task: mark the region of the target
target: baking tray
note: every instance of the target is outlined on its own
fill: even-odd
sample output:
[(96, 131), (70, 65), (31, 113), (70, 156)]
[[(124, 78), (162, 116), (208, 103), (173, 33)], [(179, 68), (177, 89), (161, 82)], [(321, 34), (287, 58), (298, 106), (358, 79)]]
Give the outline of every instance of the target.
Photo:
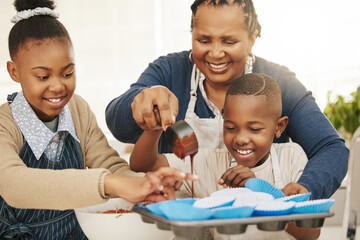
[(295, 222), (296, 226), (304, 228), (319, 228), (323, 226), (325, 218), (331, 217), (335, 214), (333, 212), (306, 214), (294, 214), (278, 216), (268, 216), (264, 217), (260, 216), (256, 216), (247, 218), (225, 219), (214, 219), (199, 221), (173, 221), (151, 213), (149, 210), (134, 206), (132, 210), (141, 215), (143, 222), (156, 224), (159, 229), (173, 231), (174, 235), (184, 238), (199, 238), (207, 228), (215, 228), (219, 233), (226, 234), (240, 234), (245, 232), (248, 225), (253, 224), (257, 225), (257, 228), (264, 231), (279, 231), (284, 230), (288, 222)]

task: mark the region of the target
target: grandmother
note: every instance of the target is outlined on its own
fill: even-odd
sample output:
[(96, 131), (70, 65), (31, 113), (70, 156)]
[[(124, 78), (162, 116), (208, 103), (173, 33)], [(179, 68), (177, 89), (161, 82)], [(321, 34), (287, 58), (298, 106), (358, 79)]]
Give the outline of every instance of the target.
[[(289, 116), (289, 123), (287, 128), (280, 138), (273, 141), (280, 143), (292, 140), (301, 145), (309, 159), (304, 171), (297, 184), (286, 186), (283, 190), (287, 195), (311, 191), (313, 199), (330, 197), (340, 185), (347, 171), (348, 150), (336, 131), (318, 107), (312, 95), (288, 68), (268, 61), (251, 53), (256, 40), (261, 34), (261, 29), (252, 0), (195, 0), (191, 6), (192, 14), (191, 22), (192, 44), (192, 50), (173, 53), (160, 57), (149, 65), (147, 69), (143, 72), (137, 82), (133, 83), (125, 93), (111, 101), (106, 110), (106, 122), (111, 132), (120, 141), (134, 144), (144, 129), (163, 129), (181, 119), (185, 119), (193, 128), (199, 141), (199, 147), (214, 148), (225, 148), (222, 135), (223, 121), (221, 114), (227, 90), (231, 82), (243, 75), (251, 72), (267, 74), (274, 78), (281, 87), (283, 109), (282, 116)], [(171, 152), (164, 135), (159, 141), (159, 151), (163, 153)], [(160, 112), (160, 119), (155, 116), (154, 111), (155, 107)]]

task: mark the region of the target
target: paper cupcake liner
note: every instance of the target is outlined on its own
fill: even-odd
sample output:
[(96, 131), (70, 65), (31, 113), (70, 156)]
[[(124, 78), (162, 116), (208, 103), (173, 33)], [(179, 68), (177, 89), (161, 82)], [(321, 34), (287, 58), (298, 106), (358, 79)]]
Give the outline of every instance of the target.
[(245, 206), (237, 207), (232, 206), (228, 207), (224, 207), (212, 209), (211, 210), (213, 213), (212, 218), (217, 219), (227, 219), (240, 218), (244, 218), (251, 217), (254, 211), (255, 207), (253, 206)]
[(207, 209), (203, 209), (194, 207), (188, 203), (173, 201), (162, 204), (159, 204), (159, 207), (166, 218), (170, 220), (179, 221), (196, 221), (207, 220), (211, 218), (213, 214), (212, 210)]
[(295, 207), (292, 211), (292, 213), (298, 214), (305, 213), (316, 213), (329, 212), (330, 209), (333, 204), (334, 204), (335, 200), (333, 199), (321, 199), (317, 200), (311, 200), (309, 201), (296, 203)]
[(245, 184), (245, 188), (248, 188), (256, 192), (263, 192), (271, 194), (275, 199), (285, 197), (284, 193), (279, 189), (274, 187), (268, 182), (264, 180), (257, 178), (251, 178), (253, 179), (249, 179)]
[(279, 201), (271, 201), (267, 202), (261, 202), (256, 206), (254, 211), (254, 215), (261, 216), (269, 216), (286, 215), (290, 214), (295, 206), (296, 202), (291, 201), (287, 202)]
[(159, 202), (146, 205), (146, 206), (143, 207), (148, 210), (152, 213), (159, 216), (164, 217), (166, 217), (164, 213), (160, 207), (162, 205), (167, 204), (171, 204), (171, 202), (176, 202), (176, 204), (182, 203), (183, 204), (187, 204), (191, 206), (196, 200), (195, 198), (184, 198), (182, 199), (171, 200)]
[(194, 202), (193, 206), (197, 208), (209, 209), (214, 208), (220, 207), (231, 206), (235, 200), (235, 197), (229, 196), (221, 196), (219, 197), (208, 197), (199, 199)]
[(210, 196), (213, 197), (217, 197), (228, 196), (235, 197), (239, 194), (246, 192), (250, 192), (251, 190), (247, 188), (240, 187), (238, 188), (228, 188), (222, 189), (212, 193)]
[(288, 202), (286, 201), (302, 202), (307, 201), (310, 196), (311, 196), (311, 192), (303, 194), (298, 194), (284, 197), (276, 199), (276, 200), (283, 201)]
[(260, 202), (266, 201), (270, 201), (274, 200), (274, 198), (271, 194), (267, 193), (259, 192), (254, 192), (250, 191), (252, 192), (245, 192), (237, 195), (236, 199), (233, 204), (233, 206), (255, 205), (256, 205)]

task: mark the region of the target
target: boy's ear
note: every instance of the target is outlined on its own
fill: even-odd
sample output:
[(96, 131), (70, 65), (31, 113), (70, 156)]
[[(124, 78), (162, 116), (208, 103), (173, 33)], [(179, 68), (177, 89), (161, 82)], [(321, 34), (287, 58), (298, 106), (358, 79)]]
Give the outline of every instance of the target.
[(288, 123), (288, 118), (289, 117), (286, 116), (282, 117), (277, 120), (276, 127), (275, 136), (276, 138), (280, 138), (281, 135), (285, 129)]
[(20, 81), (17, 69), (14, 63), (10, 61), (8, 61), (7, 64), (7, 69), (9, 74), (13, 81), (17, 82), (19, 83)]

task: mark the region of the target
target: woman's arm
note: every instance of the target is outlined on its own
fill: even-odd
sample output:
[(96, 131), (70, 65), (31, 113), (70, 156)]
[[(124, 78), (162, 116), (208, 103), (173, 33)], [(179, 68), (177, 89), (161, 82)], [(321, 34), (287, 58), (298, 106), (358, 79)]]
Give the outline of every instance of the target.
[(269, 62), (264, 59), (258, 57), (254, 67), (254, 72), (267, 74), (273, 77), (279, 84), (282, 90), (283, 115), (289, 116), (289, 124), (280, 139), (276, 139), (276, 142), (284, 142), (289, 141), (289, 137), (294, 142), (298, 143), (303, 148), (307, 155), (309, 160), (301, 177), (298, 182), (312, 193), (312, 199), (328, 198), (337, 190), (346, 174), (349, 152), (344, 143), (344, 141), (338, 134), (332, 125), (319, 108), (311, 92), (307, 90), (291, 71), (285, 67)]
[[(116, 139), (122, 142), (129, 143), (135, 143), (142, 133), (142, 130), (136, 122), (133, 117), (134, 112), (131, 106), (136, 96), (137, 96), (144, 90), (154, 86), (162, 86), (166, 88), (174, 94), (181, 104), (187, 105), (188, 97), (190, 93), (190, 81), (192, 65), (194, 65), (188, 60), (189, 51), (185, 51), (183, 52), (175, 53), (160, 57), (153, 62), (149, 64), (146, 70), (142, 73), (137, 82), (132, 84), (128, 90), (120, 96), (112, 100), (108, 105), (106, 109), (106, 122), (109, 129)], [(185, 115), (185, 111), (182, 105), (180, 105), (179, 117), (182, 119)], [(144, 105), (150, 104), (154, 102), (147, 101)], [(187, 100), (183, 100), (182, 98), (186, 98)], [(140, 104), (139, 106), (144, 106)]]
[(158, 154), (158, 142), (162, 133), (162, 130), (145, 130), (136, 143), (131, 154), (130, 159), (130, 166), (133, 171), (142, 172), (154, 171), (162, 167), (168, 167), (169, 164), (165, 156), (161, 154)]

